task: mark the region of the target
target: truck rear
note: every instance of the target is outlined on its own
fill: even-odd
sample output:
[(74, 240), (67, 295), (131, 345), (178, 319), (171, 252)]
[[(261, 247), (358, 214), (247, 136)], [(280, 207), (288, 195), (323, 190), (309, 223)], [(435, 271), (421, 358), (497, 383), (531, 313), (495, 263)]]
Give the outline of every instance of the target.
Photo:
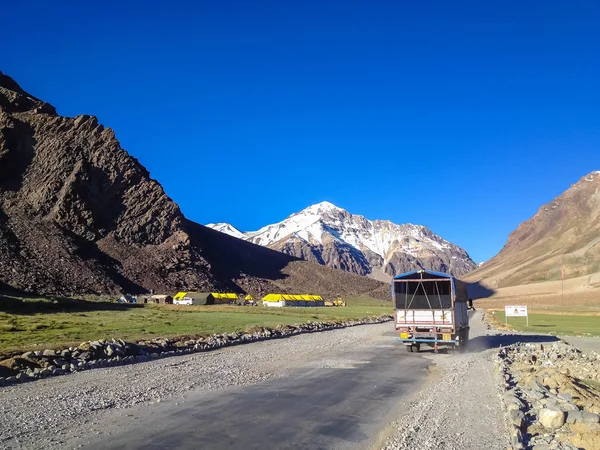
[(394, 316), (395, 328), (399, 335), (398, 339), (404, 343), (409, 351), (419, 351), (422, 344), (431, 345), (436, 352), (439, 346), (466, 348), (469, 336), (467, 284), (450, 275), (432, 271), (420, 270), (398, 275), (392, 281), (392, 295), (395, 307)]

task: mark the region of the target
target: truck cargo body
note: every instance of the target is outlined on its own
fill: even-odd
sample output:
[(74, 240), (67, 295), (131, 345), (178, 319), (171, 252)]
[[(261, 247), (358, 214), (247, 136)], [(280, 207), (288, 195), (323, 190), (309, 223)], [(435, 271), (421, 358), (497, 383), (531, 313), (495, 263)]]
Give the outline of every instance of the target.
[(398, 339), (408, 346), (410, 351), (419, 350), (421, 344), (433, 345), (435, 350), (441, 345), (455, 347), (465, 347), (468, 340), (469, 326), (466, 284), (449, 275), (437, 272), (421, 270), (398, 275), (392, 281), (392, 295), (395, 307), (394, 316), (395, 328), (399, 335)]

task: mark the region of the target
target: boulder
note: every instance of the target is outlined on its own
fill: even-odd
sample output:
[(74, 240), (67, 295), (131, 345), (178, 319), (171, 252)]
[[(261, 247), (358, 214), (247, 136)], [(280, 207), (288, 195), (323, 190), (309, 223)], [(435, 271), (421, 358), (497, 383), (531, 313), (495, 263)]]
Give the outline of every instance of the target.
[(509, 410), (509, 415), (508, 413), (509, 420), (514, 426), (518, 428), (522, 428), (523, 425), (524, 415), (522, 411), (512, 409), (514, 410)]
[(511, 443), (512, 447), (514, 450), (518, 450), (523, 448), (523, 437), (520, 429), (518, 428), (514, 428), (511, 434)]
[(528, 397), (534, 400), (541, 400), (546, 397), (545, 396), (543, 393), (537, 391), (532, 390), (528, 391), (525, 391), (524, 394)]
[(582, 423), (589, 423), (593, 424), (596, 423), (600, 423), (600, 415), (593, 413), (585, 411), (581, 411), (582, 417)]
[(569, 411), (567, 412), (566, 423), (571, 424), (579, 423), (581, 422), (583, 417), (581, 412), (577, 410), (578, 411)]
[(585, 411), (568, 411), (567, 414), (566, 422), (570, 424), (595, 424), (600, 423), (600, 415), (592, 413)]
[(91, 346), (89, 342), (84, 342), (80, 344), (78, 348), (83, 351), (88, 352), (86, 351), (90, 351), (91, 347)]
[(53, 350), (47, 349), (43, 351), (42, 356), (48, 357), (52, 357), (56, 356), (56, 352)]
[(538, 415), (538, 419), (541, 424), (545, 427), (549, 429), (556, 429), (561, 427), (565, 422), (565, 412), (555, 408), (542, 408)]
[(579, 409), (575, 404), (571, 403), (560, 403), (558, 406), (558, 408), (565, 412), (574, 411), (579, 411)]
[(533, 391), (546, 394), (545, 393), (547, 392), (547, 388), (534, 379), (529, 385), (530, 389)]

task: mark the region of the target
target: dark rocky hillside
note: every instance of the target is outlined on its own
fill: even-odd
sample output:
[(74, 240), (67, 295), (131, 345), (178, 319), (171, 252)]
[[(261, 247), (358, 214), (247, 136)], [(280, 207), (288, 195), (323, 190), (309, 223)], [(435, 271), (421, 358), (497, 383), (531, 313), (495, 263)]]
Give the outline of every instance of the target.
[(138, 161), (121, 148), (112, 130), (99, 124), (95, 117), (85, 115), (69, 118), (57, 115), (55, 108), (23, 91), (15, 81), (0, 72), (0, 285), (41, 294), (67, 294), (159, 291), (230, 289), (258, 294), (269, 291), (310, 291), (328, 295), (385, 292), (380, 283), (310, 263), (249, 243), (235, 239), (186, 220), (176, 203), (167, 196), (161, 186)]

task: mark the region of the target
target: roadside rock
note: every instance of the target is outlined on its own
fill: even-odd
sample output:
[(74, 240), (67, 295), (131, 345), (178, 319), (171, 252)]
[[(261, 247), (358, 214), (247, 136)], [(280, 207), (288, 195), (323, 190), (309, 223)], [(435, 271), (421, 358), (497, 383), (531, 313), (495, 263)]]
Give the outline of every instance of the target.
[(509, 420), (515, 427), (520, 429), (523, 425), (524, 415), (523, 411), (511, 409), (513, 410), (509, 410), (509, 415), (508, 413)]
[[(496, 368), (501, 377), (501, 383), (506, 390), (503, 398), (507, 414), (507, 420), (514, 429), (521, 429), (524, 447), (542, 450), (547, 449), (553, 450), (582, 448), (600, 450), (600, 446), (589, 447), (588, 442), (600, 442), (600, 396), (587, 381), (600, 379), (600, 361), (598, 355), (594, 353), (585, 354), (563, 341), (540, 344), (519, 342), (499, 349), (496, 358)], [(542, 428), (545, 432), (539, 433)]]
[(541, 424), (547, 428), (552, 429), (556, 429), (561, 427), (565, 422), (565, 413), (559, 409), (551, 408), (544, 408), (540, 410), (538, 418)]

